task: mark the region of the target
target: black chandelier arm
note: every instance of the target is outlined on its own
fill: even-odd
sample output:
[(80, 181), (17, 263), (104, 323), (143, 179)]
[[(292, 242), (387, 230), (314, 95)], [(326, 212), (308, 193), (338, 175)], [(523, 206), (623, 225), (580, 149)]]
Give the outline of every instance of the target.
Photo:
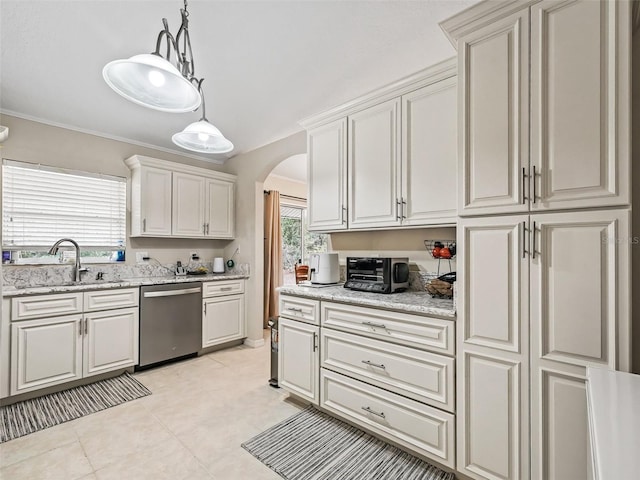
[(208, 121), (206, 117), (206, 109), (204, 92), (202, 88), (202, 84), (204, 80), (204, 78), (198, 80), (194, 78), (193, 77), (192, 82), (197, 83), (197, 88), (200, 94), (201, 98), (202, 115), (200, 121)]
[[(159, 56), (171, 63), (171, 53), (172, 47), (176, 54), (176, 66), (181, 72), (182, 68), (182, 64), (177, 46), (176, 40), (170, 32), (168, 27), (168, 23), (166, 17), (161, 20), (163, 21), (164, 29), (160, 31), (157, 38), (155, 51), (152, 53)], [(166, 37), (166, 52), (164, 56), (160, 53), (162, 42)]]
[[(182, 23), (175, 38), (177, 49), (177, 54), (181, 57), (180, 61), (181, 65), (181, 73), (187, 78), (193, 77), (195, 72), (193, 55), (188, 27), (188, 18), (189, 14), (187, 10), (187, 2), (185, 1), (185, 8), (181, 9)], [(178, 49), (182, 40), (182, 50)]]

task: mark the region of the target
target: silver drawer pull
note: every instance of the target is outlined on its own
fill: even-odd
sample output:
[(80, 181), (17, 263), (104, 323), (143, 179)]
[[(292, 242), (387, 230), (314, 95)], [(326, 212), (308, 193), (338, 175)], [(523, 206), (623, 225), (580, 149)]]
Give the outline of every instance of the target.
[(300, 308), (293, 307), (289, 307), (287, 308), (289, 311), (302, 313), (304, 311)]
[(362, 360), (362, 363), (375, 367), (382, 369), (386, 369), (386, 368), (384, 364), (377, 364), (372, 362), (368, 360)]
[(200, 287), (196, 287), (198, 288), (194, 288), (171, 290), (161, 290), (157, 291), (145, 292), (143, 295), (144, 298), (161, 297), (173, 296), (200, 293), (201, 291)]
[(361, 324), (376, 328), (381, 328), (386, 330), (387, 329), (386, 325), (382, 324), (375, 323), (367, 321), (365, 321)]
[(232, 287), (223, 287), (219, 289), (222, 291), (230, 291), (234, 288)]
[(369, 407), (367, 406), (363, 406), (362, 409), (367, 412), (384, 419), (385, 418), (386, 418), (383, 412), (377, 412), (373, 410)]

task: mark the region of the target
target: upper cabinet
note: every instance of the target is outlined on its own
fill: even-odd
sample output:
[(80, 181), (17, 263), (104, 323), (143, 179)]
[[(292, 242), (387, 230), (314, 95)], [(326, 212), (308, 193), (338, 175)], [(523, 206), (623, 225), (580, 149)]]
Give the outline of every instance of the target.
[(347, 228), (346, 208), (347, 196), (347, 165), (346, 161), (347, 147), (347, 126), (346, 119), (342, 118), (308, 131), (308, 210), (309, 230), (343, 230)]
[(328, 231), (450, 224), (456, 224), (456, 102), (455, 58), (436, 65), (340, 107), (302, 122), (308, 133), (309, 166), (308, 170), (309, 204), (309, 229)]
[(235, 176), (213, 171), (136, 155), (124, 161), (132, 171), (131, 184), (131, 236), (188, 238), (232, 239), (234, 235), (234, 214)]
[(621, 205), (630, 204), (630, 32), (629, 11), (631, 2), (575, 0), (545, 0), (540, 2), (522, 0), (518, 2), (505, 2), (502, 8), (486, 2), (444, 22), (443, 27), (458, 49), (459, 106), (459, 193), (458, 212), (461, 216)]

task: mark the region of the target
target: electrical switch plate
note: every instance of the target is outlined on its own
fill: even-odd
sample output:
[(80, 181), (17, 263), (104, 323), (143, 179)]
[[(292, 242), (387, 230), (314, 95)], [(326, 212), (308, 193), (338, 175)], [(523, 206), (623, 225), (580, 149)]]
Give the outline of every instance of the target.
[(144, 263), (147, 261), (144, 259), (149, 257), (148, 252), (136, 252), (136, 262), (139, 263)]

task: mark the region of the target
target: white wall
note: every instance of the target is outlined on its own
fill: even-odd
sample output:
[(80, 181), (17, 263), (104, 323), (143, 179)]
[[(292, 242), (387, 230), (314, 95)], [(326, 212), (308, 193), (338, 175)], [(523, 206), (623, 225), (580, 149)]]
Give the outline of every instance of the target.
[(306, 152), (306, 133), (301, 131), (288, 137), (265, 146), (230, 159), (225, 166), (227, 171), (238, 176), (237, 190), (236, 229), (236, 239), (225, 248), (225, 257), (231, 256), (236, 248), (241, 248), (236, 260), (251, 264), (251, 276), (246, 285), (246, 296), (251, 300), (247, 305), (247, 344), (257, 345), (263, 341), (263, 330), (262, 323), (264, 299), (264, 194), (264, 182), (275, 166), (290, 156)]
[[(4, 142), (0, 151), (3, 158), (26, 162), (37, 163), (86, 172), (101, 173), (130, 178), (130, 171), (122, 161), (134, 154), (138, 154), (213, 170), (221, 170), (220, 166), (205, 162), (127, 143), (6, 115), (2, 115), (0, 123), (10, 128), (9, 138)], [(135, 263), (135, 251), (147, 251), (150, 256), (163, 263), (175, 263), (176, 260), (187, 261), (190, 251), (197, 251), (202, 261), (208, 261), (217, 256), (221, 256), (228, 241), (177, 239), (127, 238), (127, 263)], [(130, 195), (127, 195), (127, 231), (129, 230), (130, 204)]]
[[(640, 30), (633, 37), (633, 58), (632, 77), (633, 83), (632, 92), (633, 96), (632, 105), (632, 224), (632, 238), (640, 238)], [(633, 344), (634, 372), (640, 374), (640, 245), (633, 242), (631, 246), (632, 262), (632, 336), (634, 340)]]
[(264, 190), (276, 190), (282, 195), (291, 196), (306, 199), (307, 197), (307, 186), (306, 182), (301, 182), (280, 176), (271, 173), (266, 179), (264, 183)]

